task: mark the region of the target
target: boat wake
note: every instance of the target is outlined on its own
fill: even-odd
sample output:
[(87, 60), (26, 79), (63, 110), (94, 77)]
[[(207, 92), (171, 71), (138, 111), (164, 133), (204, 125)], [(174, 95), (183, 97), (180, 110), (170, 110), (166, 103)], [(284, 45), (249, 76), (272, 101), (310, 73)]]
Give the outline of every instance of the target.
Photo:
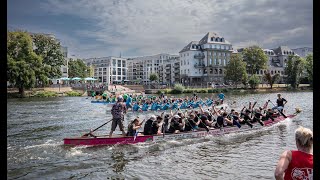
[(42, 144), (27, 146), (23, 148), (26, 149), (39, 148), (46, 147), (57, 147), (63, 144), (63, 142), (56, 142), (53, 140), (48, 140), (44, 143)]

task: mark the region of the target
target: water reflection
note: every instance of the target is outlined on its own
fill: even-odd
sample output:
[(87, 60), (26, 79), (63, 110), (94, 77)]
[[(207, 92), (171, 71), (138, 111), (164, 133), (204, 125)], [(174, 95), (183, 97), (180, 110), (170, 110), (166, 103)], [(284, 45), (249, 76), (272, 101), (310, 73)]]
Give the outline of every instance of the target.
[(123, 172), (124, 170), (125, 165), (129, 162), (125, 157), (125, 154), (123, 152), (119, 151), (116, 151), (112, 152), (111, 158), (116, 162), (111, 166), (113, 167), (113, 171), (117, 173)]

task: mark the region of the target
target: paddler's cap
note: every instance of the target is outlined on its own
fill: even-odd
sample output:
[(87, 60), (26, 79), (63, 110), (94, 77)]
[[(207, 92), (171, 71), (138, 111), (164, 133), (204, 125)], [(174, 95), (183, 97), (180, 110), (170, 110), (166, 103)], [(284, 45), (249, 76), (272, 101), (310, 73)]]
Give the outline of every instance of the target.
[(123, 100), (123, 98), (120, 94), (117, 98), (118, 101)]
[(153, 115), (149, 118), (152, 120), (156, 120), (156, 117), (157, 116)]
[(207, 110), (203, 112), (206, 113), (210, 114), (211, 113)]
[(172, 117), (176, 118), (180, 118), (180, 116), (179, 115), (175, 115)]

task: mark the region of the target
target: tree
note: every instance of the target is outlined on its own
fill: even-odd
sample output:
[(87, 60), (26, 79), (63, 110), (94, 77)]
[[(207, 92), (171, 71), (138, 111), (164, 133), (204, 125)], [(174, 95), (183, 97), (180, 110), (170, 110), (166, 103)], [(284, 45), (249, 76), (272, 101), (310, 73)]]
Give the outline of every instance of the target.
[(280, 79), (280, 75), (279, 74), (275, 74), (273, 77), (269, 72), (264, 75), (264, 79), (267, 81), (271, 88), (272, 89), (274, 83), (278, 81)]
[(34, 51), (35, 53), (43, 58), (43, 62), (44, 66), (46, 66), (49, 79), (50, 78), (54, 78), (61, 77), (61, 67), (64, 63), (64, 57), (61, 51), (61, 47), (59, 42), (53, 38), (51, 37), (40, 34), (34, 34), (32, 35), (34, 46)]
[(308, 75), (308, 79), (309, 81), (311, 86), (313, 86), (313, 54), (308, 54), (306, 58), (306, 70)]
[(87, 76), (87, 71), (88, 67), (86, 65), (83, 61), (79, 59), (75, 60), (70, 59), (68, 66), (69, 70), (69, 77), (79, 77), (83, 78)]
[(285, 73), (287, 76), (286, 80), (288, 84), (290, 84), (293, 89), (294, 87), (294, 89), (298, 87), (300, 82), (301, 75), (305, 65), (305, 61), (301, 58), (297, 56), (291, 55), (289, 56), (288, 57), (288, 61), (287, 66), (285, 69)]
[(267, 67), (267, 65), (268, 57), (260, 47), (256, 46), (252, 46), (248, 48), (245, 48), (242, 54), (243, 56), (244, 61), (247, 63), (247, 69), (252, 76), (254, 74), (261, 69), (266, 69)]
[(230, 60), (229, 64), (225, 66), (226, 71), (225, 78), (226, 80), (230, 80), (236, 84), (236, 86), (241, 83), (244, 79), (246, 79), (247, 74), (246, 71), (246, 64), (247, 63), (243, 62), (242, 57), (238, 54), (232, 54)]
[(30, 35), (26, 32), (18, 31), (16, 32), (8, 32), (7, 35), (7, 77), (9, 82), (19, 89), (19, 93), (21, 97), (25, 97), (25, 91), (24, 93), (25, 88), (30, 88), (34, 87), (37, 78), (38, 76), (40, 80), (44, 81), (48, 80), (45, 72), (46, 68), (42, 66), (42, 57), (33, 52), (32, 39)]
[(249, 83), (250, 87), (253, 89), (257, 88), (258, 84), (260, 84), (260, 80), (258, 76), (254, 74), (254, 75), (251, 76), (248, 83)]
[(157, 81), (158, 79), (158, 78), (157, 74), (153, 73), (151, 74), (150, 75), (150, 79), (149, 77), (150, 81)]

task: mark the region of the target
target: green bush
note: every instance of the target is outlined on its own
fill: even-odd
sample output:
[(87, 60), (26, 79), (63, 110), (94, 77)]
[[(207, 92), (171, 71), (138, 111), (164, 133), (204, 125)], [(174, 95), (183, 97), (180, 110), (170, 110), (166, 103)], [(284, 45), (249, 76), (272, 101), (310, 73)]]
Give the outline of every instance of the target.
[(252, 75), (249, 80), (248, 82), (250, 86), (252, 89), (256, 89), (258, 85), (259, 83), (260, 85), (260, 80), (258, 76), (256, 75)]
[(42, 91), (38, 92), (33, 96), (38, 97), (56, 97), (59, 95), (55, 92), (49, 91)]
[(70, 91), (65, 94), (68, 96), (81, 96), (83, 95), (79, 92), (75, 91)]
[(185, 87), (181, 84), (175, 84), (174, 87), (174, 92), (178, 94), (182, 93), (184, 91)]
[(186, 89), (182, 92), (185, 93), (193, 93), (193, 89)]

